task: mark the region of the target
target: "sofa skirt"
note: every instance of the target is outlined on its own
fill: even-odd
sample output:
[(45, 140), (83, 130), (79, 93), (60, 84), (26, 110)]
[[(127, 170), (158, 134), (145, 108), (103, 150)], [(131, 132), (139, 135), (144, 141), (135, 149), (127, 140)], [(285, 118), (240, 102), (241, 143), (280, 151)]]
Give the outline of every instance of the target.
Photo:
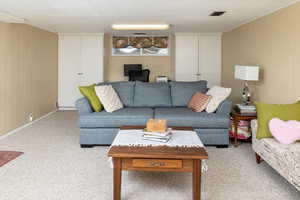
[[(110, 145), (113, 141), (119, 130), (119, 128), (80, 128), (80, 144), (83, 145)], [(229, 145), (229, 142), (228, 129), (195, 129), (195, 130), (200, 138), (204, 145)]]

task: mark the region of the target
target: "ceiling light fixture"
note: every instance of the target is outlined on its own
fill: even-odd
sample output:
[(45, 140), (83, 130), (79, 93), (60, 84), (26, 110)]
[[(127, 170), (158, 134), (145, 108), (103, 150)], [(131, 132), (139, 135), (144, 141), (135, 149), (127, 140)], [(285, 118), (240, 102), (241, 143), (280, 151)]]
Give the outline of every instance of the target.
[(166, 30), (170, 28), (170, 25), (168, 24), (113, 24), (112, 27), (113, 30)]

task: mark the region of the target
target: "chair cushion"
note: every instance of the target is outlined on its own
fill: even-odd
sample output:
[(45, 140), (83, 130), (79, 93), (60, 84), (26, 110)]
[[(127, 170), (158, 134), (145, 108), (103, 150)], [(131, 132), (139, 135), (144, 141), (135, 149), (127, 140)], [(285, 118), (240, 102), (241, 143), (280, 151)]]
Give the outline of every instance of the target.
[(135, 82), (122, 81), (120, 82), (111, 82), (99, 83), (96, 85), (112, 85), (112, 87), (113, 87), (120, 98), (122, 102), (125, 107), (131, 107), (133, 106), (133, 102), (134, 90)]
[(175, 82), (170, 82), (171, 90), (172, 105), (176, 107), (186, 107), (191, 98), (192, 98), (193, 94), (197, 92), (206, 93), (207, 89), (207, 81), (203, 81), (187, 82), (179, 82), (173, 81)]
[(187, 126), (197, 128), (228, 128), (229, 126), (229, 117), (225, 115), (213, 113), (199, 112), (195, 112), (188, 108), (180, 108), (176, 107), (178, 108), (155, 108), (154, 113), (154, 117), (156, 118), (160, 118), (167, 119), (168, 121), (168, 125), (171, 126)]
[(124, 108), (111, 113), (109, 113), (105, 111), (100, 112), (96, 112), (84, 115), (81, 115), (79, 119), (79, 126), (82, 128), (102, 128), (100, 127), (118, 128), (125, 125), (145, 125), (148, 119), (153, 118), (153, 109), (149, 108)]
[(170, 87), (168, 83), (152, 83), (136, 82), (135, 88), (134, 101), (134, 106), (137, 107), (171, 107)]

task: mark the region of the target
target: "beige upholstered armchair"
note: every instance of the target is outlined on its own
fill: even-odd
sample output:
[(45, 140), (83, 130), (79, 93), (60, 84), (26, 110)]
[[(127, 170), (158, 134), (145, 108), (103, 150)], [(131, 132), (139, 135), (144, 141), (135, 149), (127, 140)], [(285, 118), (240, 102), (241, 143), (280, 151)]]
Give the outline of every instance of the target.
[(258, 164), (263, 160), (267, 162), (271, 166), (280, 174), (284, 177), (293, 185), (300, 191), (300, 142), (287, 145), (282, 144), (276, 141), (275, 139), (271, 138), (260, 139), (256, 139), (256, 133), (258, 128), (257, 125), (257, 120), (252, 120), (251, 125), (253, 137), (252, 142), (252, 147), (254, 151), (256, 156), (256, 160)]

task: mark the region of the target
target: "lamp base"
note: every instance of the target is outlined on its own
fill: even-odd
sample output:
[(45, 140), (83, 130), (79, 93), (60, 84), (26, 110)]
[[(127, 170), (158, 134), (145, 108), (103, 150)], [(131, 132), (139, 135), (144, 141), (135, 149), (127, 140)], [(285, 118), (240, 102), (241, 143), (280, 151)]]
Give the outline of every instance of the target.
[(242, 101), (244, 105), (248, 105), (251, 104), (251, 95), (249, 87), (247, 81), (244, 82), (244, 87), (242, 93)]

